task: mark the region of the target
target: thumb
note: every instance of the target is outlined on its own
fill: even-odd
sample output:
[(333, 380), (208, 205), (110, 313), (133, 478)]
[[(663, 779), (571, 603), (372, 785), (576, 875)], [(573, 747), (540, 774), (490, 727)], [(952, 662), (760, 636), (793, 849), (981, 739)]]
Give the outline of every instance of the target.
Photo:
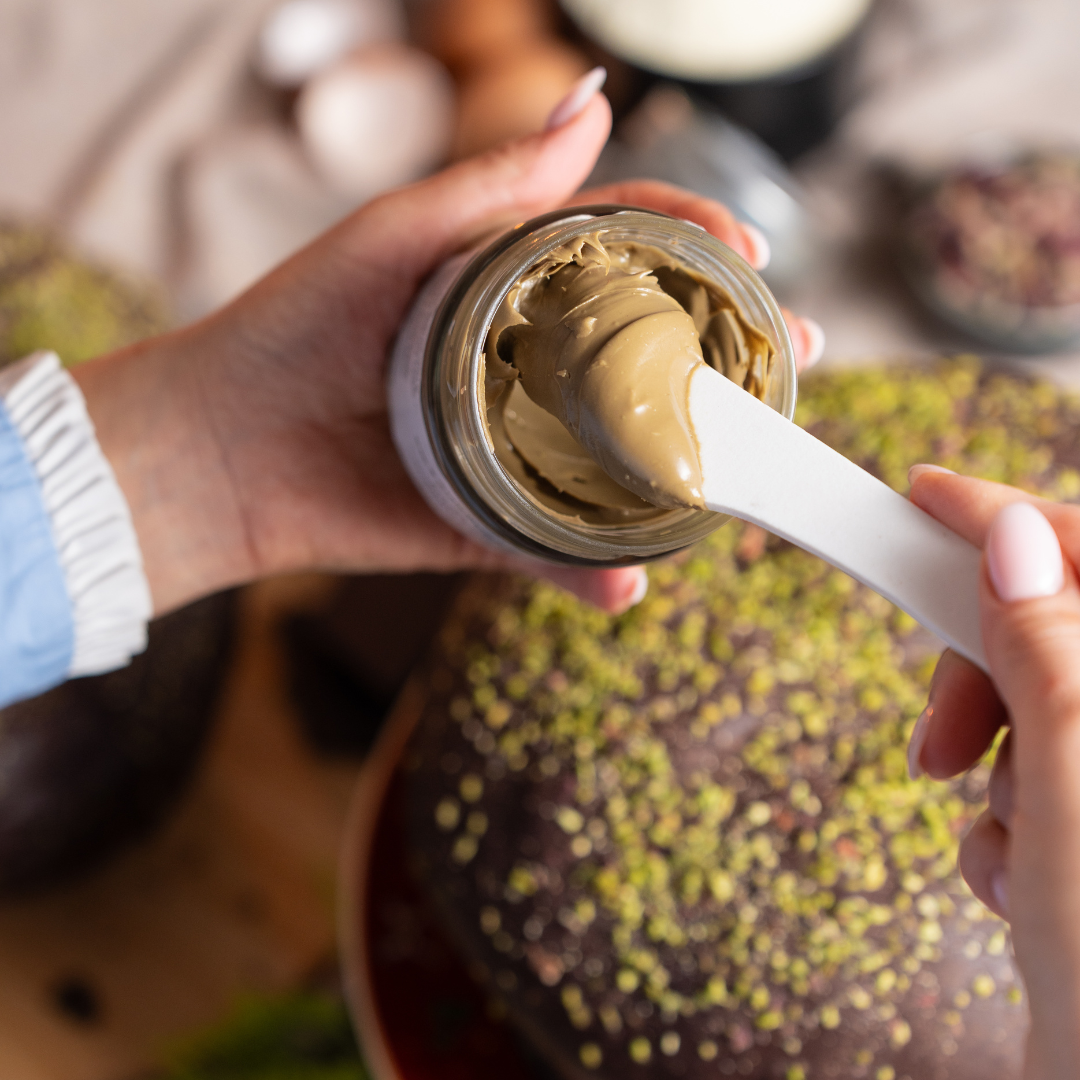
[[(983, 633), (992, 676), (1012, 721), (1012, 804), (1004, 871), (994, 892), (1006, 896), (1017, 956), (1030, 996), (1035, 1034), (1080, 1030), (1080, 751), (1080, 593), (1074, 568), (1063, 558), (1058, 538), (1046, 517), (1030, 502), (1013, 502), (997, 512), (988, 532), (982, 588)], [(1069, 1050), (1080, 1052), (1080, 1037)], [(1061, 1044), (1060, 1033), (1049, 1045)]]
[(592, 170), (611, 130), (611, 107), (596, 86), (603, 69), (594, 69), (574, 85), (553, 114), (547, 130), (512, 142), (452, 166), (431, 177), (371, 201), (348, 224), (362, 231), (366, 257), (383, 256), (388, 271), (421, 279), (449, 255), (486, 234), (565, 203)]

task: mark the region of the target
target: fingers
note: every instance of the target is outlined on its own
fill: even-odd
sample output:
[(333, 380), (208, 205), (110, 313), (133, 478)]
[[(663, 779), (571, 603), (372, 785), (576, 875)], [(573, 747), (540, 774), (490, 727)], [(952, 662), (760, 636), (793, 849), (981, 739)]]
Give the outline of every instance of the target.
[(1006, 711), (990, 679), (970, 662), (950, 650), (946, 650), (939, 661), (932, 680), (927, 708), (916, 723), (909, 747), (909, 770), (913, 778), (925, 773), (936, 779), (951, 777), (971, 767), (985, 754), (1001, 726), (1007, 722)]
[[(995, 517), (988, 531), (981, 599), (984, 640), (995, 682), (1011, 716), (1019, 744), (1026, 745), (1037, 732), (1036, 746), (1049, 753), (1053, 740), (1067, 737), (1074, 727), (1080, 748), (1080, 590), (1073, 567), (1065, 561), (1056, 535), (1046, 517), (1031, 503), (1017, 502), (1004, 507)], [(1022, 767), (1025, 755), (1018, 745), (1017, 765)]]
[(540, 575), (567, 590), (586, 602), (612, 615), (622, 614), (644, 598), (648, 585), (647, 573), (643, 567), (637, 567), (597, 570), (555, 567), (545, 567)]
[(993, 912), (1003, 918), (1008, 918), (1008, 889), (1005, 868), (1007, 864), (1009, 841), (1008, 832), (988, 809), (977, 820), (962, 842), (958, 861), (961, 874), (977, 898)]
[(918, 464), (909, 470), (910, 500), (974, 545), (983, 548), (992, 519), (1002, 507), (1013, 501), (1037, 501), (1034, 497), (1009, 486), (955, 474), (938, 466)]
[[(1069, 1039), (1080, 1011), (1080, 924), (1076, 918), (1080, 907), (1080, 588), (1068, 552), (1076, 550), (1076, 509), (1037, 501), (1009, 488), (923, 468), (912, 471), (912, 500), (985, 550), (979, 590), (983, 637), (994, 685), (1012, 725), (991, 775), (989, 809), (978, 819), (960, 847), (960, 870), (976, 896), (994, 912), (1011, 920), (1017, 959), (1028, 991), (1034, 1031), (1043, 1031), (1064, 1067), (1053, 1074), (1072, 1075), (1079, 1046)], [(916, 758), (929, 765), (931, 748), (962, 761), (985, 739), (994, 723), (995, 709), (983, 699), (971, 722), (976, 731), (967, 736), (953, 729), (957, 717), (985, 689), (955, 661), (949, 660), (931, 690), (932, 711)]]
[(1014, 792), (1012, 762), (1012, 732), (1006, 734), (998, 750), (992, 771), (988, 790), (990, 812), (1004, 828), (1009, 829), (1012, 820), (1014, 807)]
[(796, 369), (800, 373), (817, 363), (823, 354), (825, 346), (825, 335), (821, 325), (811, 319), (797, 316), (786, 308), (781, 308), (790, 335), (796, 362)]
[(346, 237), (362, 238), (363, 248), (356, 256), (385, 267), (386, 272), (420, 279), (449, 255), (490, 232), (564, 203), (588, 176), (610, 132), (611, 114), (606, 98), (595, 89), (587, 101), (562, 124), (459, 163), (426, 180), (373, 200), (340, 227)]
[(996, 687), (1011, 717), (1018, 812), (1042, 843), (1057, 843), (1063, 851), (1071, 851), (1077, 860), (1076, 902), (1080, 904), (1080, 757), (1080, 590), (1073, 567), (1063, 557), (1057, 537), (1045, 516), (1030, 503), (1010, 503), (995, 516), (988, 532), (981, 595), (984, 641)]
[(511, 572), (547, 580), (610, 615), (621, 615), (644, 599), (648, 588), (648, 575), (643, 566), (602, 569), (567, 567), (532, 559), (509, 556), (467, 542), (469, 553), (462, 565), (478, 568)]
[(1049, 502), (1010, 486), (959, 475), (934, 465), (918, 464), (909, 471), (910, 500), (951, 529), (980, 548), (985, 545), (991, 522), (1002, 508), (1012, 502), (1026, 502), (1035, 505), (1051, 523), (1067, 556), (1076, 564), (1080, 564), (1080, 507)]
[(643, 207), (688, 221), (699, 226), (733, 249), (752, 265), (760, 269), (768, 262), (768, 246), (759, 230), (740, 224), (726, 207), (713, 200), (664, 182), (652, 180), (627, 180), (580, 192), (574, 196), (568, 205), (581, 205), (593, 203), (615, 203)]
[(606, 68), (598, 65), (578, 79), (550, 113), (545, 126), (545, 132), (564, 126), (577, 116), (603, 86), (607, 78)]
[[(996, 513), (987, 531), (980, 599), (984, 641), (995, 684), (1011, 718), (1011, 739), (991, 792), (994, 829), (985, 824), (965, 842), (964, 874), (977, 894), (997, 912), (1009, 908), (1020, 962), (1031, 992), (1034, 1014), (1051, 1010), (1062, 989), (1074, 986), (1080, 963), (1080, 938), (1074, 913), (1080, 909), (1080, 590), (1073, 567), (1065, 560), (1052, 525), (1036, 506), (1027, 502), (1011, 502)], [(1002, 861), (1004, 849), (999, 831), (1003, 820), (1009, 822), (1007, 871)], [(1041, 987), (1030, 981), (1037, 971)]]

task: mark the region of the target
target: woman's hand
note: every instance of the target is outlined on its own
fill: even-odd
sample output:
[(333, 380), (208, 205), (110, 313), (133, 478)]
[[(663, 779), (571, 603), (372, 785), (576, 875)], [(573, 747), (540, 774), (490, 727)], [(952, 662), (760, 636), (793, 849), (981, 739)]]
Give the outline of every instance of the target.
[[(596, 77), (559, 126), (469, 161), (367, 204), (210, 318), (162, 338), (146, 342), (76, 369), (103, 447), (131, 504), (157, 613), (228, 585), (272, 574), (311, 568), (366, 572), (474, 567), (522, 569), (547, 576), (608, 611), (622, 611), (645, 593), (642, 569), (591, 571), (542, 566), (491, 552), (458, 535), (431, 512), (409, 480), (391, 441), (386, 398), (386, 365), (390, 346), (420, 284), (445, 258), (482, 237), (569, 201), (628, 201), (695, 221), (755, 263), (767, 257), (758, 233), (739, 226), (723, 206), (658, 182), (622, 184), (574, 196), (608, 137), (611, 115), (606, 99), (594, 91)], [(790, 318), (795, 349), (804, 363), (821, 351), (820, 329)]]
[(1028, 991), (1032, 1015), (1025, 1080), (1073, 1079), (1080, 1070), (1080, 589), (1075, 568), (1080, 564), (1080, 508), (1046, 502), (1011, 488), (916, 465), (912, 472), (912, 501), (984, 550), (981, 590), (982, 631), (993, 680), (956, 654), (945, 652), (934, 675), (927, 708), (916, 725), (909, 753), (913, 771), (944, 779), (970, 767), (984, 754), (1002, 725), (1010, 726), (991, 774), (989, 807), (962, 842), (960, 869), (974, 892), (987, 906), (1011, 922), (1016, 957)]

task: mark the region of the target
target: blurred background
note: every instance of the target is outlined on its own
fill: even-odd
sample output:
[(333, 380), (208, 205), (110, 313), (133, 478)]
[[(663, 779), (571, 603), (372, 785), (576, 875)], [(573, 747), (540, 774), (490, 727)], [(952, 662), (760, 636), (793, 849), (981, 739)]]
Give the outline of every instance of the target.
[[(767, 278), (782, 300), (825, 326), (828, 364), (973, 352), (1080, 387), (1080, 8), (1070, 0), (666, 0), (0, 0), (0, 364), (39, 346), (55, 347), (69, 363), (212, 310), (372, 195), (537, 128), (577, 77), (602, 62), (617, 126), (593, 179), (653, 175), (721, 199), (767, 234), (775, 256)], [(272, 1064), (296, 1052), (341, 1077), (363, 1076), (337, 994), (334, 916), (336, 862), (353, 780), (382, 718), (435, 625), (454, 581), (434, 578), (339, 580), (315, 577), (274, 582), (206, 602), (158, 625), (150, 653), (129, 672), (73, 685), (3, 714), (0, 726), (0, 1075), (29, 1080), (122, 1080), (138, 1076), (323, 1077), (331, 1074)], [(365, 632), (353, 612), (394, 607), (410, 612), (408, 625)]]

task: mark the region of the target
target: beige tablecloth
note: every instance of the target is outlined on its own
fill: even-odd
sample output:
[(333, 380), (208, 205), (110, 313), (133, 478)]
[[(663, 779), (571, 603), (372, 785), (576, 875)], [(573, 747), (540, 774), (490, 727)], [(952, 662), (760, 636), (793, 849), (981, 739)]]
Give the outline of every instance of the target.
[[(167, 281), (182, 316), (194, 316), (225, 300), (350, 208), (316, 179), (273, 101), (249, 76), (248, 58), (255, 27), (272, 0), (0, 0), (0, 210), (33, 214), (58, 222), (76, 243), (91, 253)], [(884, 355), (922, 355), (967, 346), (914, 309), (875, 242), (883, 205), (874, 170), (884, 161), (925, 172), (965, 155), (1030, 144), (1080, 144), (1080, 66), (1074, 56), (1080, 33), (1080, 3), (1064, 0), (878, 0), (853, 85), (857, 104), (832, 140), (797, 167), (825, 237), (815, 268), (794, 299), (827, 328), (829, 360), (852, 360)], [(1026, 362), (1080, 386), (1080, 354)]]

